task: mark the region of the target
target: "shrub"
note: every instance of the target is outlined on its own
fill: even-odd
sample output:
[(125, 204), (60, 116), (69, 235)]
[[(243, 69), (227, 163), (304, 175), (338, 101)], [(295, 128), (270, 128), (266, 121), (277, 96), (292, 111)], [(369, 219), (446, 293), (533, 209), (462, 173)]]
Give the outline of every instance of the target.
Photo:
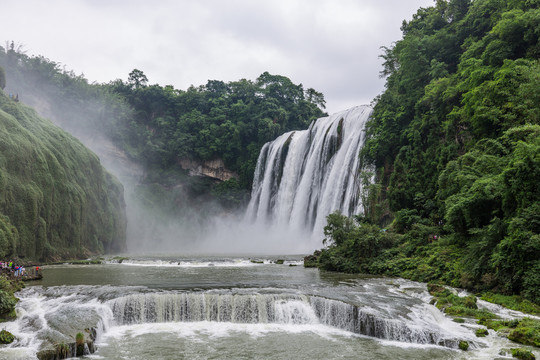
[(497, 331), (498, 331), (504, 328), (515, 328), (519, 325), (519, 320), (516, 319), (512, 320), (495, 320), (486, 318), (478, 320), (478, 324), (485, 325), (488, 329), (490, 329)]
[(0, 331), (0, 343), (3, 344), (8, 344), (12, 343), (15, 339), (15, 336), (9, 332), (4, 329)]
[(479, 337), (484, 337), (488, 335), (489, 333), (487, 329), (484, 329), (480, 328), (482, 329), (477, 329), (475, 333), (476, 336)]
[(466, 297), (465, 297), (463, 301), (465, 307), (472, 309), (476, 309), (478, 308), (476, 304), (477, 300), (477, 299), (474, 295), (470, 295)]
[(15, 306), (17, 302), (13, 295), (3, 290), (0, 290), (0, 316), (8, 314), (12, 312), (15, 308)]
[(4, 89), (6, 85), (6, 81), (5, 72), (3, 68), (1, 66), (0, 68), (0, 89)]
[(84, 345), (85, 343), (84, 334), (80, 332), (76, 334), (76, 355), (77, 357), (85, 355), (84, 354)]
[(513, 357), (516, 358), (523, 360), (534, 360), (537, 358), (529, 351), (524, 349), (518, 348), (512, 348), (511, 351)]
[(414, 209), (403, 209), (396, 212), (394, 221), (392, 225), (395, 231), (399, 233), (403, 233), (412, 229), (413, 225), (420, 222), (423, 219), (418, 215), (418, 211)]
[(540, 321), (527, 318), (521, 320), (515, 329), (511, 331), (508, 337), (510, 340), (526, 345), (530, 345), (540, 347)]
[(79, 345), (84, 343), (84, 334), (80, 332), (76, 334), (76, 344)]

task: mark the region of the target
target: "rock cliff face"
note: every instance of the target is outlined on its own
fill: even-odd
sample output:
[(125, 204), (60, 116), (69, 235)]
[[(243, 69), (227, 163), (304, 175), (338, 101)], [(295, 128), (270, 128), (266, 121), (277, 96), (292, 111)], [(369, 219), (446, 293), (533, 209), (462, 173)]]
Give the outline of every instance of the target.
[(217, 159), (205, 161), (199, 161), (188, 159), (181, 159), (179, 163), (183, 170), (188, 170), (190, 176), (204, 176), (220, 180), (221, 181), (226, 181), (232, 178), (238, 178), (238, 174), (226, 168), (222, 159)]
[(107, 251), (123, 251), (126, 245), (126, 222), (123, 186), (102, 167), (98, 157), (72, 136), (36, 114), (34, 110), (9, 99), (0, 90), (0, 257), (22, 257), (30, 259), (45, 260), (82, 257)]

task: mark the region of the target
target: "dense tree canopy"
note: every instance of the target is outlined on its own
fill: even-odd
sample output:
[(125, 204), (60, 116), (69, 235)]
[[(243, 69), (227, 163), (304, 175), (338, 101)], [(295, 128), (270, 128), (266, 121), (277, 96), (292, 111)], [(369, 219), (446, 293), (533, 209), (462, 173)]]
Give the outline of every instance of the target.
[(134, 110), (134, 115), (129, 132), (120, 134), (122, 141), (137, 152), (135, 156), (140, 157), (150, 164), (159, 164), (163, 167), (169, 167), (182, 158), (190, 158), (204, 160), (222, 158), (228, 168), (239, 173), (242, 185), (246, 187), (250, 186), (258, 153), (263, 144), (290, 130), (307, 128), (310, 122), (323, 115), (324, 97), (313, 89), (304, 90), (302, 85), (296, 85), (286, 77), (265, 72), (254, 81), (243, 80), (226, 83), (216, 80), (209, 80), (206, 85), (197, 87), (192, 86), (185, 91), (177, 90), (170, 86), (146, 85), (144, 74), (137, 69), (131, 73), (127, 83), (117, 80), (108, 85), (109, 90), (122, 96)]
[[(459, 286), (488, 289), (540, 298), (540, 256), (539, 219), (540, 187), (539, 183), (540, 99), (540, 2), (533, 0), (512, 1), (492, 0), (438, 0), (434, 6), (419, 10), (411, 21), (402, 23), (403, 39), (384, 49), (382, 75), (387, 77), (386, 90), (376, 100), (373, 117), (368, 126), (369, 139), (362, 155), (365, 163), (374, 163), (377, 168), (377, 183), (371, 189), (378, 202), (364, 218), (385, 227), (394, 219), (389, 230), (403, 234), (399, 245), (383, 251), (356, 265), (364, 271), (406, 276), (425, 281), (437, 279)], [(341, 244), (334, 240), (327, 251), (337, 252)], [(337, 220), (329, 217), (329, 225)]]
[(9, 92), (20, 94), (23, 101), (38, 108), (41, 113), (53, 119), (70, 132), (87, 136), (107, 136), (133, 160), (141, 164), (148, 170), (160, 174), (160, 178), (153, 176), (142, 181), (169, 183), (179, 179), (180, 159), (203, 160), (222, 159), (227, 167), (239, 175), (238, 179), (209, 192), (235, 206), (250, 188), (258, 154), (264, 143), (287, 131), (307, 128), (311, 121), (323, 115), (325, 100), (322, 94), (311, 88), (306, 89), (300, 84), (295, 84), (287, 77), (266, 72), (253, 81), (244, 79), (227, 83), (217, 80), (209, 80), (206, 85), (180, 90), (170, 86), (150, 85), (143, 71), (135, 68), (128, 76), (127, 81), (116, 80), (106, 84), (90, 84), (85, 77), (63, 69), (61, 65), (41, 56), (29, 57), (17, 46), (12, 43), (6, 49), (0, 48), (0, 66), (5, 66)]
[(538, 44), (540, 11), (532, 1), (462, 1), (438, 1), (436, 6), (420, 10), (411, 21), (403, 25), (404, 38), (391, 48), (387, 48), (383, 56), (385, 63), (383, 74), (388, 75), (386, 90), (378, 99), (370, 129), (371, 138), (364, 155), (380, 167), (387, 167), (383, 181), (388, 185), (388, 203), (392, 211), (413, 207), (425, 215), (434, 209), (417, 198), (433, 199), (437, 191), (437, 175), (449, 161), (466, 151), (479, 140), (486, 137), (495, 138), (511, 127), (538, 121), (539, 101), (537, 89), (539, 79)]

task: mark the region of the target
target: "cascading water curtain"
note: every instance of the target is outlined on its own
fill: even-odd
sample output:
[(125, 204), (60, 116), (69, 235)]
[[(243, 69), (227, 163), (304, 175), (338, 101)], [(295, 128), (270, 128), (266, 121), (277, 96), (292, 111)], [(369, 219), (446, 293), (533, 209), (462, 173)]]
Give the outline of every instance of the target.
[(265, 144), (260, 153), (255, 173), (251, 199), (246, 215), (248, 220), (298, 230), (307, 230), (313, 233), (321, 234), (326, 221), (326, 216), (336, 210), (349, 216), (362, 212), (359, 153), (365, 142), (365, 126), (373, 109), (368, 106), (360, 106), (314, 121), (308, 130), (291, 132), (282, 135), (272, 142)]

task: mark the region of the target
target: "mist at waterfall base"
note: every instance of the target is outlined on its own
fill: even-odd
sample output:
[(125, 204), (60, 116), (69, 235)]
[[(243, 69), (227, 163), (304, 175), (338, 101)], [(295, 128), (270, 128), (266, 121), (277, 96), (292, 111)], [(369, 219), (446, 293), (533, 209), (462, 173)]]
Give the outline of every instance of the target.
[[(303, 231), (256, 223), (251, 223), (244, 221), (241, 214), (234, 216), (214, 216), (199, 224), (197, 219), (193, 225), (184, 219), (160, 219), (153, 223), (146, 222), (137, 227), (128, 227), (128, 254), (146, 254), (150, 255), (171, 254), (267, 254), (307, 254), (322, 246), (322, 236), (316, 241), (311, 238), (309, 234)], [(144, 229), (142, 233), (138, 230)]]
[[(139, 218), (134, 227), (136, 231), (128, 232), (131, 252), (146, 253), (174, 252), (191, 253), (215, 253), (302, 254), (310, 253), (322, 246), (323, 230), (327, 215), (336, 210), (349, 216), (362, 212), (361, 194), (362, 184), (358, 175), (360, 168), (359, 154), (365, 138), (364, 128), (372, 109), (368, 106), (359, 106), (314, 121), (307, 130), (287, 132), (263, 147), (258, 159), (250, 202), (246, 210), (240, 210), (235, 214), (223, 214), (211, 215), (201, 222), (200, 211), (189, 220), (189, 215), (180, 219), (160, 219), (150, 232), (136, 227), (156, 221), (146, 213), (133, 214), (133, 210), (142, 207), (133, 207), (131, 219)], [(219, 208), (218, 204), (209, 203), (203, 206)]]
[[(23, 87), (14, 79), (10, 79), (9, 86), (12, 91), (25, 94), (24, 101), (35, 108), (39, 113), (70, 133), (98, 155), (103, 166), (120, 180), (124, 187), (127, 219), (127, 252), (133, 254), (191, 253), (216, 253), (307, 254), (322, 246), (325, 216), (336, 209), (349, 216), (362, 211), (358, 195), (361, 187), (355, 175), (358, 165), (358, 152), (363, 143), (363, 128), (371, 110), (368, 106), (353, 108), (315, 121), (307, 130), (286, 133), (264, 146), (258, 160), (250, 204), (246, 207), (233, 211), (208, 198), (190, 198), (188, 186), (181, 182), (165, 186), (147, 181), (150, 170), (129, 158), (109, 137), (104, 127), (99, 125), (94, 114), (87, 114), (87, 109), (102, 109), (105, 105), (97, 100), (88, 99), (84, 106), (38, 92), (41, 86)], [(145, 198), (144, 192), (154, 191), (163, 191), (167, 200), (160, 204)], [(174, 201), (169, 201), (174, 192)]]

